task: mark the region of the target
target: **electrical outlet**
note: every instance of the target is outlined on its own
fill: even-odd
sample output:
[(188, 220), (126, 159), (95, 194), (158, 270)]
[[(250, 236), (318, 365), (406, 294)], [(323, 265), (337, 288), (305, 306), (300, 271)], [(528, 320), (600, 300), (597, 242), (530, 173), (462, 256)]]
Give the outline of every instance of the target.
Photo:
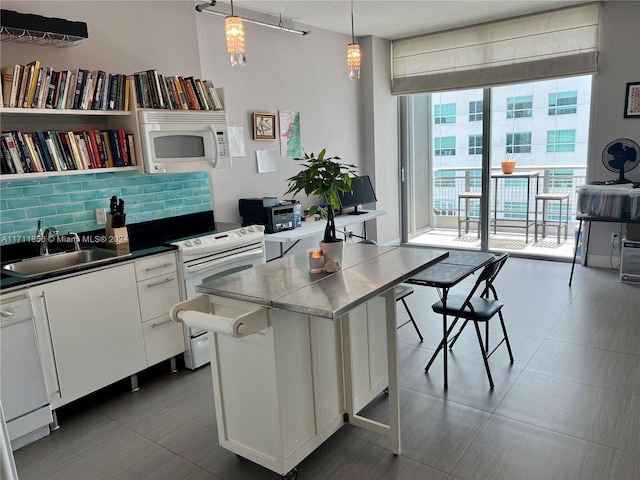
[(104, 208), (99, 208), (95, 209), (95, 217), (97, 225), (105, 225), (106, 223), (106, 209)]
[(612, 232), (611, 235), (611, 245), (613, 246), (617, 246), (619, 243), (619, 234), (615, 232)]

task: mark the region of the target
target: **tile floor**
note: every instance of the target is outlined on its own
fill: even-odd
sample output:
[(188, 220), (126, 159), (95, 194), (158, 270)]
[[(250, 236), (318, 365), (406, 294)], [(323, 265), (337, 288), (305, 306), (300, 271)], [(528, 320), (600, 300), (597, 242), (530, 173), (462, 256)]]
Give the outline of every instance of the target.
[[(420, 286), (407, 300), (426, 339), (421, 345), (410, 324), (399, 330), (402, 433), (402, 455), (395, 457), (389, 453), (387, 440), (375, 434), (346, 425), (297, 467), (299, 479), (639, 479), (640, 471), (640, 286), (619, 283), (616, 271), (577, 267), (572, 287), (567, 286), (571, 264), (510, 258), (495, 284), (505, 305), (505, 315), (516, 362), (511, 366), (503, 346), (489, 359), (496, 387), (490, 391), (473, 329), (466, 329), (450, 356), (449, 391), (442, 389), (442, 359), (437, 359), (427, 376), (423, 367), (440, 339), (441, 319), (430, 311), (437, 292)], [(20, 480), (41, 479), (276, 479), (280, 476), (249, 462), (239, 462), (235, 455), (218, 446), (209, 367), (194, 372), (183, 369), (171, 376), (164, 365), (140, 376), (141, 391), (130, 394), (124, 381), (59, 411), (61, 428), (45, 438), (15, 452)], [(386, 418), (387, 400), (382, 393), (362, 413), (382, 420)]]

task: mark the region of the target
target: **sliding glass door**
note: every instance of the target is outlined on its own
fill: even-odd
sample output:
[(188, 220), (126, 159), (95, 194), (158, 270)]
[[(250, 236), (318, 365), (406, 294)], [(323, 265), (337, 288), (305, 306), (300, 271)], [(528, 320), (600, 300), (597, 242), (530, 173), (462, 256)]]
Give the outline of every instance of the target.
[[(405, 241), (422, 244), (464, 248), (505, 250), (543, 256), (572, 256), (575, 205), (575, 187), (584, 183), (586, 166), (591, 94), (591, 75), (482, 89), (403, 96), (402, 165), (404, 174)], [(558, 222), (566, 223), (559, 241), (553, 225), (536, 235), (536, 222), (540, 224), (542, 217), (542, 201), (536, 210), (536, 193), (568, 193), (566, 202), (545, 202), (545, 218), (550, 226)], [(502, 173), (502, 163), (506, 160), (516, 163), (514, 173)]]

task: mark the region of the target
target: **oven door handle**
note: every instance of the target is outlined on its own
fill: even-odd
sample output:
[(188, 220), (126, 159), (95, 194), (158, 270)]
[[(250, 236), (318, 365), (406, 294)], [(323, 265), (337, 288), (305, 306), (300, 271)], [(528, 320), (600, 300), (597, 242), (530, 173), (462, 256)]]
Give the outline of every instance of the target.
[(260, 257), (264, 255), (264, 250), (261, 248), (239, 253), (222, 258), (192, 265), (185, 265), (184, 268), (185, 272), (190, 274), (215, 267), (220, 266), (240, 260), (250, 258)]

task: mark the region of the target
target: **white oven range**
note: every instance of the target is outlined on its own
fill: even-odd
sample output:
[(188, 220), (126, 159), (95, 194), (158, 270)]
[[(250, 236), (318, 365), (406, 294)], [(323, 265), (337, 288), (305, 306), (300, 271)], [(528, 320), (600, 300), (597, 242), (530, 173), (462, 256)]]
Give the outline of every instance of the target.
[[(178, 241), (170, 242), (178, 248), (178, 268), (182, 298), (189, 299), (197, 296), (196, 287), (209, 279), (216, 278), (261, 264), (266, 262), (264, 235), (264, 225), (254, 225)], [(185, 326), (185, 338), (186, 348), (184, 356), (186, 368), (195, 369), (210, 363), (209, 342), (208, 332), (204, 330), (194, 329)]]

